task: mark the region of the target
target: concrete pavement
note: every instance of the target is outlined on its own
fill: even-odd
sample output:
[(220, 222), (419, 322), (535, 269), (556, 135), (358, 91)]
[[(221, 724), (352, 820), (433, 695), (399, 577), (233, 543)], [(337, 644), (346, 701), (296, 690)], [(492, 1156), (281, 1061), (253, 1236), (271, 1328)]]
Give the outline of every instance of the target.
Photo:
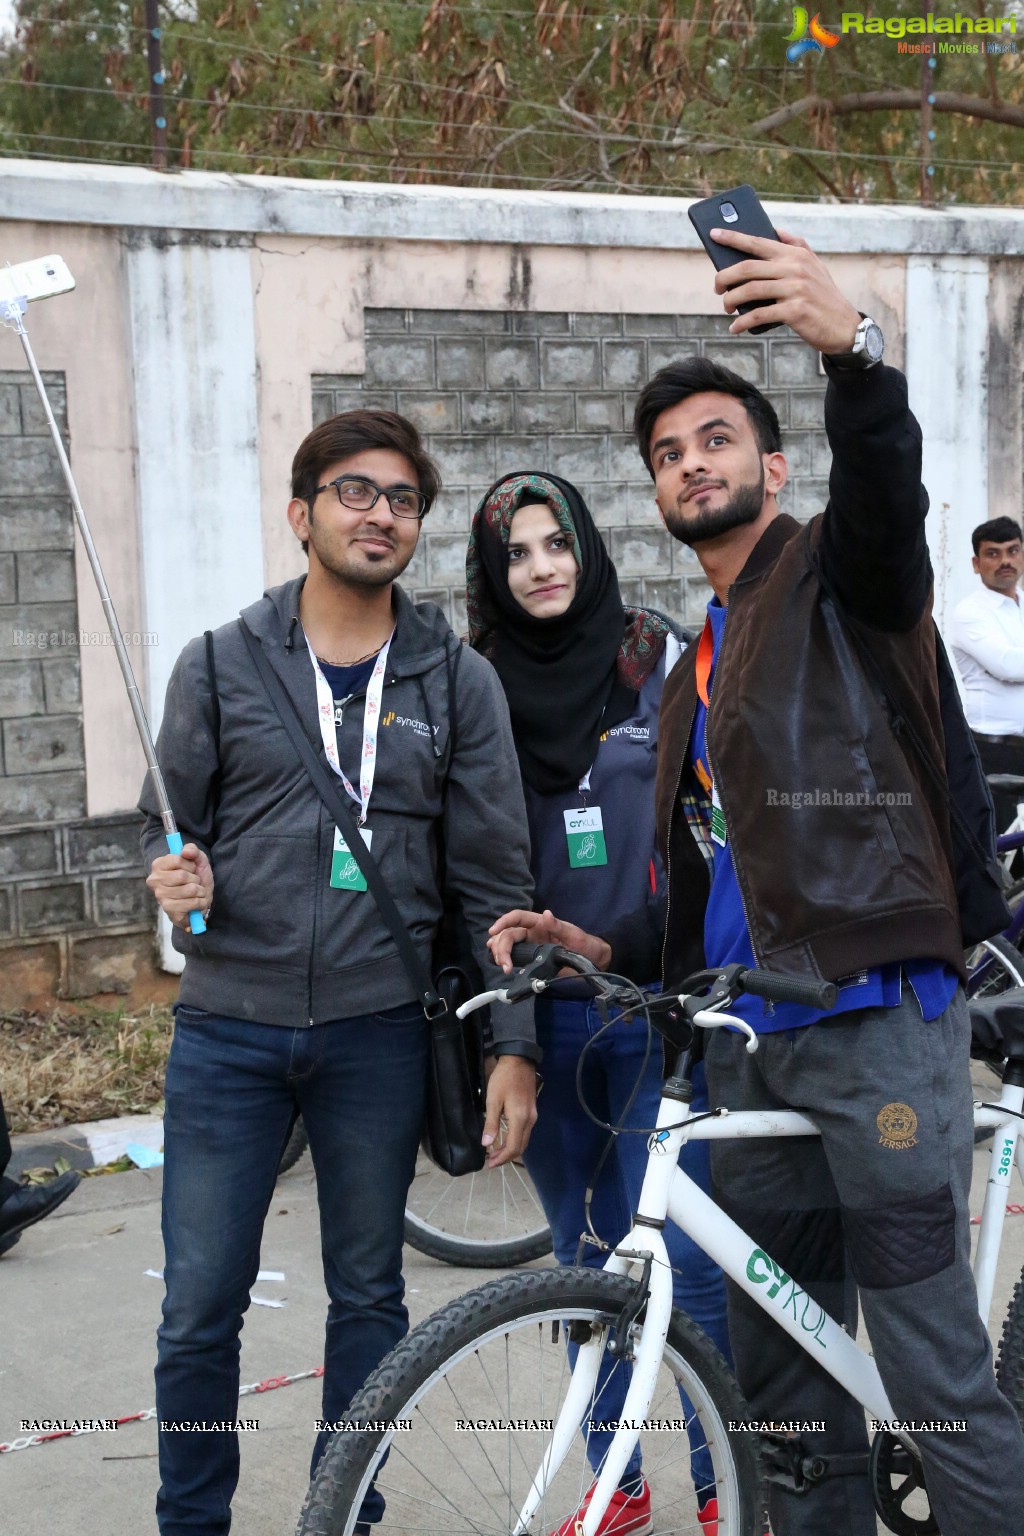
[[(163, 1267), (159, 1211), (161, 1174), (158, 1170), (88, 1178), (55, 1214), (32, 1228), (0, 1263), (0, 1444), (21, 1437), (21, 1419), (117, 1419), (152, 1406), (154, 1399), (152, 1371), (163, 1284), (144, 1271)], [(156, 1530), (153, 1506), (157, 1485), (156, 1426), (153, 1420), (0, 1455), (0, 1505), (3, 1529), (24, 1536), (140, 1536)], [(244, 1384), (320, 1366), (326, 1298), (321, 1273), (315, 1185), (308, 1157), (279, 1181), (265, 1231), (262, 1267), (286, 1274), (285, 1282), (259, 1281), (253, 1294), (286, 1302), (282, 1308), (250, 1307), (243, 1331), (241, 1374)], [(233, 1528), (245, 1536), (285, 1536), (293, 1530), (305, 1493), (314, 1422), (320, 1411), (320, 1383), (316, 1379), (241, 1399), (239, 1417), (259, 1419), (259, 1433), (241, 1435), (242, 1473)], [(407, 1250), (408, 1303), (414, 1323), (451, 1297), (489, 1277), (482, 1271), (456, 1270)]]

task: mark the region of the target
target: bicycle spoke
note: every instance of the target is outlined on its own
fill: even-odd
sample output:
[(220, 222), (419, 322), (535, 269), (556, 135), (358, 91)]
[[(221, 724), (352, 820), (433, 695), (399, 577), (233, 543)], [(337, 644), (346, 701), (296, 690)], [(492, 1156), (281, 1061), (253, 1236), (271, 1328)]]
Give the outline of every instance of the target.
[[(619, 1417), (631, 1373), (629, 1363), (608, 1353), (609, 1320), (619, 1316), (632, 1295), (631, 1283), (597, 1270), (526, 1271), (484, 1286), (420, 1325), (381, 1367), (352, 1408), (353, 1418), (410, 1418), (412, 1430), (375, 1440), (372, 1433), (339, 1434), (330, 1442), (311, 1491), (300, 1536), (332, 1536), (351, 1527), (374, 1485), (384, 1501), (383, 1515), (373, 1536), (509, 1536), (528, 1509), (530, 1536), (549, 1536), (580, 1509), (612, 1443), (612, 1432), (593, 1427)], [(661, 1432), (650, 1421), (684, 1418), (700, 1428), (693, 1438), (719, 1491), (721, 1536), (740, 1536), (754, 1518), (757, 1471), (753, 1437), (726, 1435), (727, 1419), (743, 1417), (742, 1401), (719, 1356), (692, 1324), (677, 1315), (673, 1319), (642, 1431), (626, 1433), (639, 1448), (646, 1476), (654, 1478), (652, 1516), (661, 1536), (700, 1536), (689, 1439), (673, 1426)], [(554, 1433), (567, 1400), (572, 1400), (572, 1421)], [(583, 1377), (573, 1373), (578, 1351), (589, 1351), (580, 1362)], [(680, 1390), (693, 1407), (680, 1414)]]
[(551, 1251), (545, 1215), (525, 1171), (514, 1164), (483, 1174), (472, 1174), (454, 1180), (422, 1158), (408, 1196), (406, 1212), (406, 1240), (426, 1254), (450, 1263), (513, 1268)]

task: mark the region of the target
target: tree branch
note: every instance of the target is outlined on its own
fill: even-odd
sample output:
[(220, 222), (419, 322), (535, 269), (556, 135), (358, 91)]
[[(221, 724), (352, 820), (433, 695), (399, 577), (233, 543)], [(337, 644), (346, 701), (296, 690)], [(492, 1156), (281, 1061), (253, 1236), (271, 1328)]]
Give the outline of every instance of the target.
[[(847, 115), (863, 111), (906, 110), (920, 110), (921, 98), (918, 91), (907, 88), (842, 95), (833, 99), (819, 95), (807, 96), (778, 109), (768, 116), (750, 125), (743, 136), (752, 137), (771, 132), (802, 116)], [(953, 92), (935, 92), (934, 110), (988, 120), (1010, 126), (1024, 127), (1024, 106)], [(699, 146), (704, 153), (713, 152), (713, 145)]]

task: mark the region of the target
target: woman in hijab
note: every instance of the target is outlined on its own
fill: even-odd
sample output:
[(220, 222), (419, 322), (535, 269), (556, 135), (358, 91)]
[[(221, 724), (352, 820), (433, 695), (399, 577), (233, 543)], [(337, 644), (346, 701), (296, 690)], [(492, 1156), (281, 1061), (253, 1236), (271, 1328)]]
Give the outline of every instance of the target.
[[(577, 488), (552, 474), (508, 474), (491, 488), (475, 514), (467, 556), (469, 642), (496, 667), (509, 705), (530, 828), (536, 909), (548, 908), (595, 933), (660, 897), (664, 876), (655, 845), (654, 806), (658, 711), (665, 674), (681, 649), (669, 623), (657, 613), (623, 606), (613, 563)], [(661, 1093), (661, 1051), (642, 1024), (617, 1019), (606, 1029), (585, 984), (567, 980), (536, 1000), (537, 1037), (544, 1053), (539, 1118), (524, 1158), (550, 1223), (558, 1263), (572, 1266), (586, 1222), (586, 1190), (593, 1185), (589, 1222), (602, 1240), (614, 1244), (630, 1227), (647, 1162), (646, 1137), (626, 1134), (612, 1139), (585, 1114), (576, 1095), (577, 1064), (584, 1048), (583, 1096), (598, 1120), (631, 1129), (654, 1127)], [(673, 1267), (676, 1303), (698, 1321), (728, 1359), (724, 1283), (719, 1268), (676, 1226), (664, 1231)], [(650, 1490), (643, 1476), (638, 1446), (598, 1529), (598, 1536), (638, 1536), (652, 1530)], [(698, 1519), (706, 1536), (716, 1536), (717, 1507), (709, 1457), (690, 1444)], [(684, 1146), (679, 1163), (707, 1190), (710, 1182), (707, 1143)], [(618, 1418), (626, 1386), (619, 1372), (602, 1390), (601, 1420)], [(587, 1450), (596, 1473), (612, 1434), (591, 1431)], [(695, 1109), (707, 1105), (702, 1067), (695, 1072)], [(552, 1535), (570, 1536), (587, 1502)], [(606, 1254), (588, 1245), (582, 1262), (600, 1267)]]

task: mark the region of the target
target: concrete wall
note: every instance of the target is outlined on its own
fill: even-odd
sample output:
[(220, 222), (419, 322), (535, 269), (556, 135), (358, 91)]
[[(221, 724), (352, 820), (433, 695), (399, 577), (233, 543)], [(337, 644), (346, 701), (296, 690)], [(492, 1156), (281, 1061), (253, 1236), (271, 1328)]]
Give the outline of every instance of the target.
[[(440, 462), (447, 488), (427, 522), (406, 585), (446, 605), (460, 624), (463, 547), (474, 501), (495, 475), (527, 463), (548, 466), (580, 483), (611, 546), (626, 594), (695, 622), (705, 601), (699, 566), (662, 533), (628, 427), (637, 385), (665, 359), (695, 350), (719, 357), (764, 386), (781, 412), (793, 478), (788, 507), (808, 517), (824, 503), (829, 455), (819, 421), (823, 382), (813, 355), (784, 332), (740, 340), (728, 337), (706, 259), (677, 200), (382, 187), (0, 161), (0, 261), (61, 252), (79, 281), (75, 293), (31, 307), (28, 324), (40, 365), (66, 382), (66, 420), (75, 472), (110, 586), (155, 726), (171, 666), (183, 643), (305, 564), (284, 519), (291, 454), (314, 420), (362, 400), (386, 403), (416, 418)], [(883, 325), (890, 359), (905, 366), (924, 433), (939, 617), (970, 587), (969, 530), (987, 515), (1020, 511), (1023, 215), (1013, 210), (909, 211), (768, 204), (777, 224), (809, 239), (853, 302)], [(53, 662), (7, 661), (5, 759), (0, 785), (0, 831), (0, 969), (10, 976), (31, 946), (56, 945), (57, 986), (137, 985), (152, 922), (144, 903), (105, 907), (95, 873), (80, 867), (71, 831), (113, 817), (103, 874), (140, 893), (128, 830), (144, 766), (111, 647), (79, 646), (80, 707), (70, 685), (75, 651), (65, 648), (62, 695)], [(69, 583), (70, 527), (46, 441), (29, 442), (10, 414), (0, 433), (0, 640), (8, 648), (18, 601), (75, 607), (80, 630), (101, 632), (99, 604), (80, 548)], [(76, 972), (69, 941), (112, 936), (137, 948), (101, 976)], [(15, 336), (0, 332), (0, 399), (25, 400), (25, 363)], [(66, 889), (51, 910), (53, 932), (32, 929), (29, 889), (37, 877)], [(52, 498), (64, 543), (47, 548), (43, 502)], [(33, 840), (44, 810), (53, 859), (39, 870), (42, 844)], [(45, 764), (18, 744), (64, 744)], [(24, 455), (36, 455), (31, 504), (24, 481)], [(75, 780), (65, 804), (52, 800), (66, 773)]]
[[(35, 387), (27, 371), (0, 373), (0, 455), (3, 467), (0, 525), (0, 870), (0, 995), (8, 1006), (30, 1005), (56, 995), (81, 996), (128, 990), (152, 972), (153, 907), (137, 872), (138, 818), (131, 815), (88, 817), (79, 657), (107, 639), (107, 632), (81, 629), (76, 592), (72, 512)], [(43, 380), (56, 418), (66, 437), (67, 420), (64, 375), (47, 374)]]
[(425, 521), (421, 541), (403, 582), (421, 599), (439, 603), (459, 631), (465, 630), (465, 565), (467, 533), (474, 508), (496, 477), (517, 469), (551, 469), (579, 486), (612, 553), (625, 601), (652, 605), (689, 624), (699, 624), (710, 593), (693, 552), (670, 539), (656, 513), (651, 482), (628, 429), (639, 385), (667, 361), (695, 353), (725, 363), (770, 392), (785, 430), (792, 478), (780, 504), (798, 516), (809, 516), (824, 503), (830, 454), (821, 424), (824, 383), (815, 356), (781, 330), (753, 340), (729, 337), (724, 317), (579, 312), (370, 309), (365, 311), (365, 369), (358, 374), (313, 376), (313, 420), (362, 405), (398, 410), (417, 423), (444, 473), (444, 493)]

